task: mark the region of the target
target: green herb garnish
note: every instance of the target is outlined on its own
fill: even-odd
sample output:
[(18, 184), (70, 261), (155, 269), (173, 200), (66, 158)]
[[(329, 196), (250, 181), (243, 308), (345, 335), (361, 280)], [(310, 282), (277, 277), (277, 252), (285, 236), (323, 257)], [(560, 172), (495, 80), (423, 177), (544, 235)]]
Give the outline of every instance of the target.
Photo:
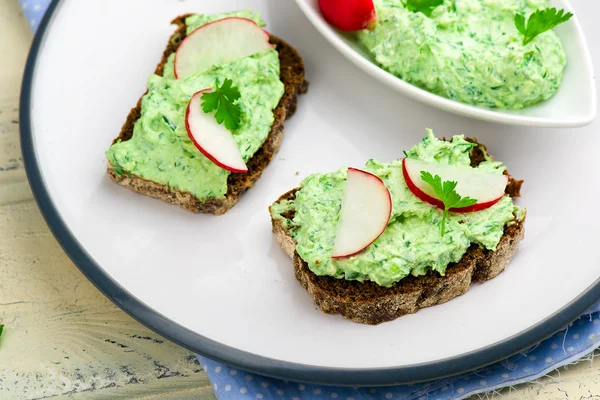
[(525, 16), (519, 13), (515, 15), (515, 25), (519, 32), (524, 35), (523, 45), (530, 43), (533, 39), (542, 33), (548, 31), (572, 18), (573, 14), (571, 12), (565, 13), (564, 9), (558, 10), (555, 8), (545, 8), (547, 9), (538, 10), (530, 15), (527, 21), (525, 20)]
[(116, 164), (112, 164), (112, 167), (115, 173), (120, 177), (123, 175), (123, 172), (120, 166)]
[(436, 175), (434, 176), (430, 173), (426, 171), (421, 171), (421, 179), (432, 187), (444, 205), (444, 209), (441, 227), (441, 236), (445, 235), (445, 223), (450, 209), (467, 207), (476, 203), (478, 201), (469, 197), (461, 197), (455, 190), (458, 182), (452, 181), (442, 181), (440, 176)]
[(0, 337), (1, 337), (3, 332), (4, 326), (3, 324), (0, 324)]
[(427, 16), (427, 17), (431, 17), (433, 10), (437, 7), (444, 3), (444, 0), (401, 0), (404, 7), (413, 12), (420, 12)]
[(202, 104), (202, 108), (205, 113), (210, 113), (216, 110), (215, 117), (219, 124), (224, 124), (226, 128), (232, 132), (239, 128), (241, 121), (241, 109), (239, 105), (234, 102), (241, 97), (239, 89), (233, 85), (233, 81), (229, 79), (226, 79), (221, 86), (210, 92), (204, 93), (201, 98), (203, 100)]
[(162, 116), (162, 118), (166, 125), (174, 132), (176, 129), (176, 125), (169, 119), (166, 116)]

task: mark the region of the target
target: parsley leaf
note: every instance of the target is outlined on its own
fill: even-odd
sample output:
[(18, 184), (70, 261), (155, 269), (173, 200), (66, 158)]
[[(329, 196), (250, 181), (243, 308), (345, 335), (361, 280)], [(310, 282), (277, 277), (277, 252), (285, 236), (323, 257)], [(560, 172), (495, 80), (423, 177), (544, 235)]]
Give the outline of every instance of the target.
[(458, 182), (452, 181), (442, 181), (439, 175), (432, 176), (432, 174), (426, 171), (421, 171), (421, 179), (432, 187), (444, 205), (444, 209), (441, 227), (441, 235), (445, 235), (445, 223), (450, 209), (467, 207), (476, 203), (478, 201), (469, 197), (461, 197), (455, 190)]
[(0, 337), (1, 337), (3, 332), (4, 326), (3, 324), (0, 324)]
[(514, 20), (517, 30), (524, 36), (523, 45), (529, 44), (532, 40), (540, 34), (550, 30), (559, 25), (567, 21), (574, 16), (571, 12), (565, 13), (564, 9), (558, 10), (555, 8), (545, 8), (547, 9), (538, 10), (530, 15), (527, 22), (523, 14), (517, 13)]
[(213, 91), (204, 93), (201, 98), (203, 101), (201, 106), (205, 113), (210, 113), (216, 110), (215, 117), (219, 124), (224, 124), (226, 128), (232, 132), (239, 128), (241, 121), (241, 107), (234, 102), (241, 97), (239, 89), (233, 85), (233, 81), (226, 78), (222, 85)]
[(444, 0), (401, 0), (404, 7), (413, 12), (420, 12), (427, 16), (427, 17), (431, 17), (433, 10), (437, 7), (444, 3)]

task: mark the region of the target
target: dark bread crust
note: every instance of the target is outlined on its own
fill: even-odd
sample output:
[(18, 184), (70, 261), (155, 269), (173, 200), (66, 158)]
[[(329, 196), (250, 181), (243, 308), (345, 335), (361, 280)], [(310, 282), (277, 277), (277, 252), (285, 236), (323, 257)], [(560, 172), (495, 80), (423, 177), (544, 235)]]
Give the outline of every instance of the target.
[[(107, 172), (112, 180), (121, 185), (139, 193), (158, 198), (170, 203), (179, 205), (190, 211), (198, 213), (211, 213), (217, 215), (225, 213), (236, 204), (243, 193), (255, 184), (268, 164), (279, 150), (283, 136), (283, 122), (295, 112), (298, 94), (306, 93), (309, 84), (304, 77), (304, 65), (302, 59), (295, 49), (279, 38), (271, 35), (270, 42), (276, 45), (280, 61), (280, 78), (285, 86), (285, 91), (278, 105), (274, 110), (274, 122), (265, 143), (261, 147), (247, 163), (249, 171), (245, 173), (231, 173), (228, 178), (228, 189), (224, 199), (212, 199), (202, 200), (197, 198), (191, 193), (174, 189), (162, 184), (148, 180), (134, 174), (130, 174), (126, 171), (121, 175), (117, 174), (109, 163)], [(162, 76), (165, 65), (170, 55), (176, 51), (179, 45), (186, 35), (185, 19), (190, 15), (186, 14), (178, 17), (171, 22), (177, 26), (177, 30), (171, 37), (160, 62), (154, 73)], [(135, 107), (131, 110), (119, 135), (113, 142), (129, 140), (132, 136), (134, 126), (141, 114), (141, 97)]]
[[(417, 312), (421, 308), (444, 303), (465, 293), (473, 282), (484, 282), (493, 278), (503, 271), (510, 262), (517, 249), (518, 244), (524, 237), (524, 221), (518, 221), (505, 227), (504, 233), (495, 251), (483, 249), (476, 245), (472, 245), (459, 262), (448, 267), (444, 276), (434, 271), (419, 277), (409, 276), (389, 288), (380, 286), (370, 281), (361, 282), (335, 278), (328, 276), (318, 276), (312, 272), (296, 251), (296, 243), (281, 221), (272, 218), (272, 229), (282, 249), (293, 261), (296, 278), (312, 297), (315, 304), (324, 312), (330, 314), (339, 314), (355, 322), (374, 325), (393, 320), (404, 315)], [(511, 197), (518, 197), (522, 181), (516, 181), (511, 176), (506, 191)], [(283, 194), (276, 202), (294, 199), (298, 188)], [(472, 155), (472, 160), (477, 164), (484, 159), (478, 159), (480, 153), (476, 148)], [(283, 217), (292, 219), (293, 211)]]

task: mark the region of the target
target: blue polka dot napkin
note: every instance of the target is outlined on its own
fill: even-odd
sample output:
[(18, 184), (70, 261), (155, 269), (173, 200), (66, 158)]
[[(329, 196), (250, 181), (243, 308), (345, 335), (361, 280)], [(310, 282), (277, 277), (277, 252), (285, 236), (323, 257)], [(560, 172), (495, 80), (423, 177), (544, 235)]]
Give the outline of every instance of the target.
[(214, 392), (218, 400), (244, 400), (248, 399), (285, 400), (329, 399), (352, 400), (458, 400), (474, 395), (538, 379), (559, 367), (572, 363), (587, 355), (600, 346), (600, 303), (599, 302), (566, 329), (557, 333), (550, 338), (527, 350), (497, 363), (481, 369), (449, 378), (419, 384), (377, 388), (355, 388), (323, 386), (283, 381), (264, 377), (235, 369), (200, 356), (198, 358), (213, 385)]
[(34, 33), (35, 32), (47, 8), (51, 2), (51, 0), (19, 0), (20, 5), (24, 16)]
[[(534, 380), (557, 368), (577, 361), (600, 346), (600, 303), (598, 303), (566, 329), (526, 351), (484, 368), (450, 378), (418, 384), (379, 388), (352, 388), (311, 385), (268, 378), (238, 370), (200, 356), (198, 358), (213, 385), (214, 392), (218, 400), (244, 400), (248, 399), (283, 400), (330, 399), (351, 400), (459, 400), (475, 394), (481, 393)], [(51, 0), (19, 0), (24, 15), (34, 33)]]

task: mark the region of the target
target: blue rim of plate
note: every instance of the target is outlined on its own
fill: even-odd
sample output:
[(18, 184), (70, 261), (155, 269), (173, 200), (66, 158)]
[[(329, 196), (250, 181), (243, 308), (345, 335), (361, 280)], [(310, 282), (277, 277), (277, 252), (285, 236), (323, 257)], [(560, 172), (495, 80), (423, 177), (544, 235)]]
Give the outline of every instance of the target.
[(21, 143), (26, 173), (36, 201), (47, 224), (67, 255), (89, 280), (106, 296), (127, 313), (152, 330), (174, 342), (196, 353), (243, 370), (276, 378), (328, 385), (359, 386), (382, 386), (414, 383), (442, 378), (470, 371), (499, 361), (523, 350), (545, 339), (565, 327), (595, 303), (600, 297), (600, 278), (577, 298), (533, 327), (504, 340), (472, 352), (431, 362), (398, 367), (353, 369), (325, 367), (281, 361), (246, 352), (220, 343), (189, 330), (157, 312), (136, 298), (104, 271), (84, 249), (62, 219), (49, 194), (41, 173), (33, 143), (33, 135), (31, 119), (31, 103), (34, 71), (42, 43), (58, 7), (63, 0), (53, 0), (41, 22), (33, 41), (25, 68), (20, 101), (20, 129)]

